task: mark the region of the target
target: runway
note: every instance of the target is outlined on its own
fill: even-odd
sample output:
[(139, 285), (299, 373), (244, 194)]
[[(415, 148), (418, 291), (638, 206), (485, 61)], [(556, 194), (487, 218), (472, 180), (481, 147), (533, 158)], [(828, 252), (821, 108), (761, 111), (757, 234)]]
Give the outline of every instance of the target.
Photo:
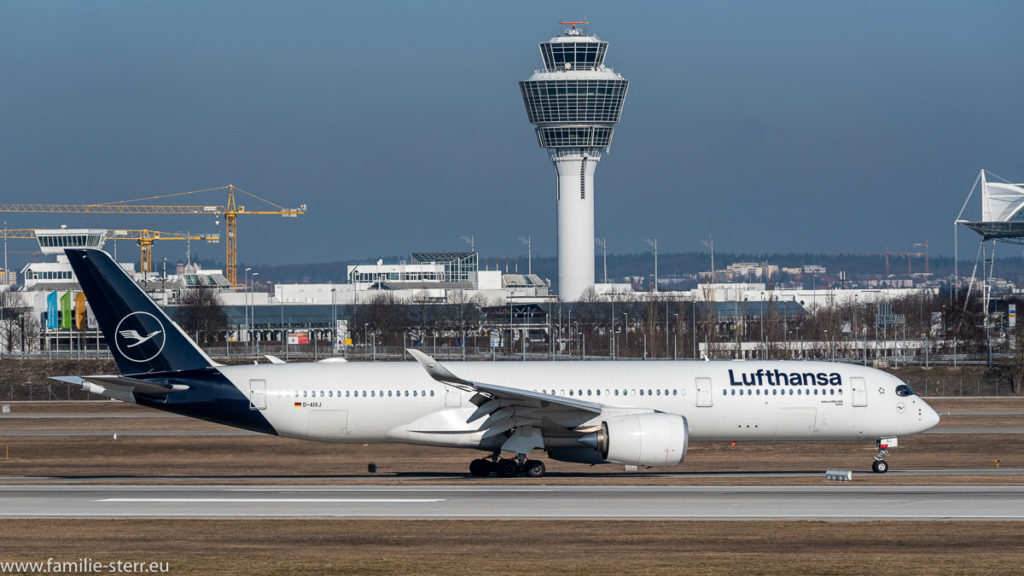
[(0, 487), (0, 518), (352, 518), (379, 519), (692, 520), (809, 520), (844, 521), (895, 520), (943, 520), (1024, 521), (1024, 486), (857, 486), (851, 483), (816, 486), (719, 487), (715, 486), (434, 486), (335, 487), (315, 486), (262, 487), (230, 485), (216, 486), (17, 485)]

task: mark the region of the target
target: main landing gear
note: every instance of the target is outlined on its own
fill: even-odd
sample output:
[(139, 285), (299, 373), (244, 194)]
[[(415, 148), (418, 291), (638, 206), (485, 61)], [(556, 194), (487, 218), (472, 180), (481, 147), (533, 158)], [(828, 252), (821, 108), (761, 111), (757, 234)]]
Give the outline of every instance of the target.
[(544, 476), (546, 469), (544, 462), (539, 460), (527, 460), (525, 454), (519, 454), (513, 459), (500, 458), (500, 453), (496, 452), (488, 458), (475, 459), (470, 464), (470, 474), (476, 477), (490, 476), (493, 472), (497, 477), (512, 477), (522, 474), (527, 477), (538, 478)]

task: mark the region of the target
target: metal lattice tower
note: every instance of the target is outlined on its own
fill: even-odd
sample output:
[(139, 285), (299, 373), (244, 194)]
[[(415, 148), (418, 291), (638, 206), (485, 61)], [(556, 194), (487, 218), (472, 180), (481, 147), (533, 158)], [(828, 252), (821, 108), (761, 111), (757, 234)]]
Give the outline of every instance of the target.
[(594, 172), (602, 153), (609, 150), (615, 124), (619, 121), (629, 82), (604, 64), (608, 43), (575, 27), (588, 22), (561, 22), (573, 25), (561, 35), (539, 45), (545, 68), (534, 72), (529, 79), (519, 83), (530, 122), (535, 125), (539, 145), (547, 149), (556, 172), (556, 191), (558, 254), (558, 292), (562, 300), (577, 300), (595, 281), (594, 206)]

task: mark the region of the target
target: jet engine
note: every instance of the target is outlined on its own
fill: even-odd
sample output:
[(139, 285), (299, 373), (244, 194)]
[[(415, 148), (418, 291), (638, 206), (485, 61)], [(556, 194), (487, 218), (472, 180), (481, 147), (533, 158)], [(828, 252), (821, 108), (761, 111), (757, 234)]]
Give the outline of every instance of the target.
[[(648, 413), (618, 417), (602, 422), (601, 429), (580, 438), (576, 441), (591, 450), (577, 448), (551, 451), (551, 458), (579, 461), (594, 462), (599, 454), (602, 461), (639, 466), (672, 466), (684, 460), (688, 444), (688, 425), (684, 416), (662, 413)], [(590, 457), (586, 459), (581, 458), (585, 453)]]

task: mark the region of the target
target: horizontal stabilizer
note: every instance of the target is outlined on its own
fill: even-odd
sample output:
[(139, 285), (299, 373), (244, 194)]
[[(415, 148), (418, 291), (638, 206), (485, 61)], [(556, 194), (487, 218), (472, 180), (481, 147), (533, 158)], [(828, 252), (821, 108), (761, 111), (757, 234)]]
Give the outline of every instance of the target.
[(62, 376), (54, 377), (50, 379), (83, 386), (90, 384), (103, 389), (125, 393), (157, 395), (161, 395), (188, 390), (189, 386), (182, 384), (165, 384), (140, 380), (128, 377), (111, 375), (93, 375), (89, 376)]

